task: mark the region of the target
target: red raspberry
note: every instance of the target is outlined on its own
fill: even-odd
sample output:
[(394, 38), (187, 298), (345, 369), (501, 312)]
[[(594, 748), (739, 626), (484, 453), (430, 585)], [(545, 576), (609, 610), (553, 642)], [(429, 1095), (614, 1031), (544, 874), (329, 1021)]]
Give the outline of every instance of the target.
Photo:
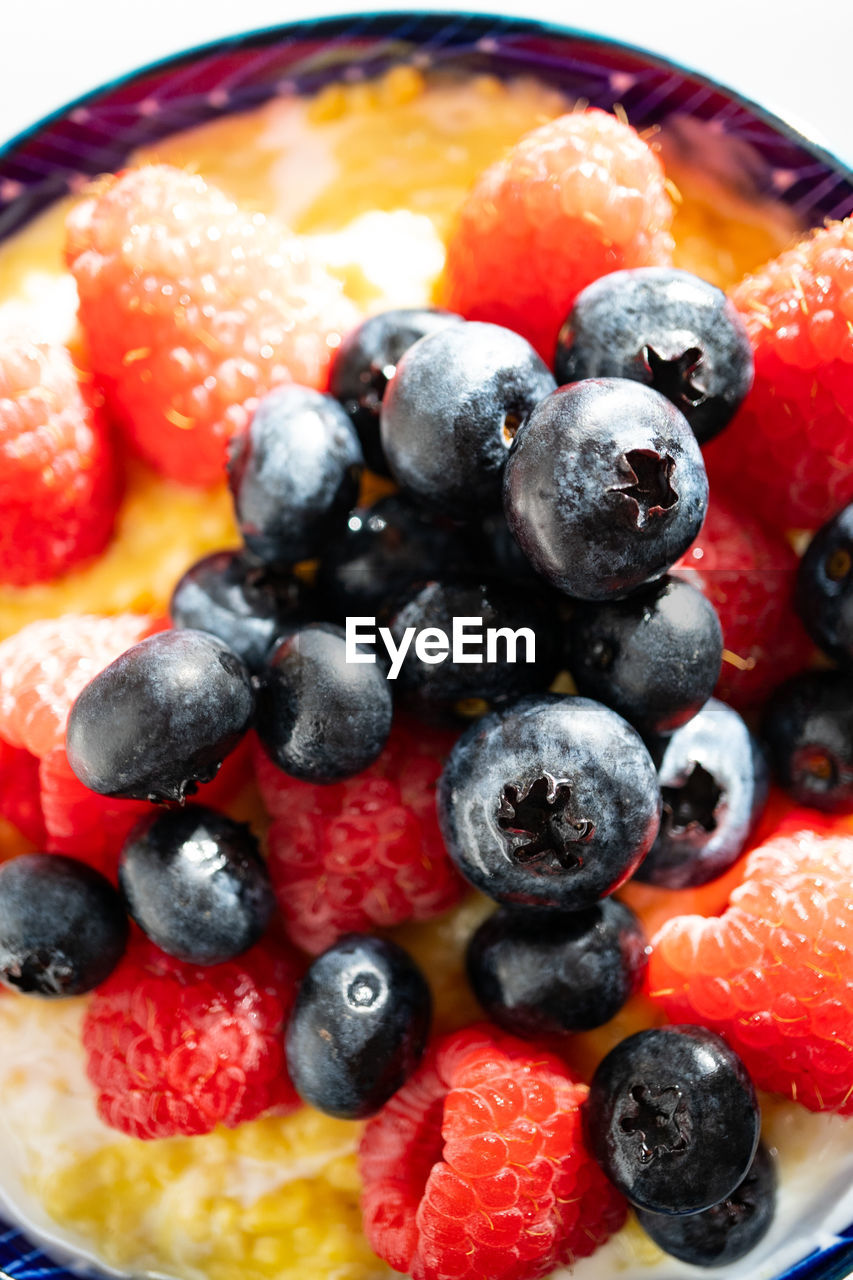
[[(162, 626), (148, 616), (128, 614), (111, 617), (71, 615), (34, 622), (0, 644), (0, 740), (28, 757), (27, 770), (31, 788), (25, 803), (33, 807), (37, 794), (44, 819), (44, 846), (50, 851), (72, 854), (110, 875), (115, 870), (115, 857), (132, 824), (152, 807), (142, 802), (110, 799), (91, 792), (72, 773), (64, 751), (65, 727), (70, 707), (82, 688), (100, 671), (134, 643)], [(32, 791), (35, 770), (38, 775), (38, 793)]]
[(67, 259), (78, 285), (81, 318), (97, 377), (102, 381), (110, 406), (138, 453), (166, 476), (203, 487), (223, 480), (227, 440), (246, 425), (258, 397), (279, 383), (292, 380), (325, 390), (333, 350), (359, 319), (353, 306), (343, 297), (340, 284), (307, 255), (300, 240), (265, 216), (243, 210), (201, 178), (165, 165), (129, 170), (107, 180), (68, 219)]
[(506, 157), (485, 170), (463, 205), (449, 240), (442, 303), (470, 319), (499, 323), (524, 335), (550, 363), (560, 328), (580, 290), (599, 277), (616, 269), (670, 264), (673, 244), (670, 232), (672, 210), (661, 162), (634, 130), (603, 110), (590, 109), (556, 118), (526, 135)]
[(211, 967), (195, 966), (167, 956), (146, 939), (135, 938), (119, 967), (93, 996), (85, 1017), (83, 1036), (88, 1075), (96, 1089), (98, 1113), (107, 1124), (139, 1139), (208, 1133), (221, 1123), (231, 1128), (271, 1110), (284, 1113), (300, 1105), (286, 1072), (282, 1032), (296, 993), (300, 973), (295, 957), (265, 941), (234, 961)]
[(679, 916), (663, 926), (654, 938), (648, 978), (650, 992), (673, 1021), (698, 1023), (721, 1033), (743, 1059), (758, 1087), (788, 1096), (812, 1110), (830, 1110), (853, 1115), (853, 902), (849, 893), (853, 872), (853, 835), (842, 829), (815, 831), (812, 812), (800, 810), (801, 829), (795, 832), (789, 816), (780, 830), (748, 856), (743, 884), (732, 892), (728, 909), (719, 917)]
[(347, 931), (390, 927), (408, 920), (425, 920), (448, 909), (460, 899), (466, 888), (450, 862), (439, 830), (435, 807), (435, 787), (454, 736), (443, 731), (396, 723), (383, 754), (369, 769), (344, 782), (324, 786), (298, 781), (282, 773), (258, 747), (255, 766), (262, 795), (274, 820), (269, 833), (269, 870), (290, 937), (304, 949), (316, 955)]
[(119, 500), (118, 470), (105, 423), (87, 387), (80, 381), (67, 348), (8, 338), (0, 344), (0, 581), (21, 586), (54, 578), (78, 563), (100, 552), (110, 537)]
[(39, 760), (24, 749), (11, 746), (0, 738), (0, 815), (15, 826), (33, 844), (43, 846), (46, 838), (39, 786)]
[(853, 218), (817, 230), (738, 285), (731, 294), (746, 323), (755, 354), (755, 385), (740, 412), (722, 435), (707, 448), (706, 459), (711, 480), (727, 492), (738, 507), (747, 508), (773, 528), (817, 528), (853, 498)]
[(419, 1070), (367, 1125), (360, 1148), (365, 1233), (373, 1249), (395, 1269), (422, 1280), (538, 1280), (560, 1265), (591, 1254), (626, 1220), (625, 1204), (582, 1145), (580, 1110), (589, 1089), (573, 1079), (559, 1058), (484, 1024), (448, 1035), (430, 1052)]
[(798, 560), (782, 537), (771, 534), (741, 508), (736, 508), (712, 492), (705, 524), (694, 543), (674, 568), (703, 591), (719, 613), (724, 639), (723, 667), (715, 695), (740, 708), (762, 701), (774, 687), (809, 664), (814, 649), (793, 608), (793, 592)]

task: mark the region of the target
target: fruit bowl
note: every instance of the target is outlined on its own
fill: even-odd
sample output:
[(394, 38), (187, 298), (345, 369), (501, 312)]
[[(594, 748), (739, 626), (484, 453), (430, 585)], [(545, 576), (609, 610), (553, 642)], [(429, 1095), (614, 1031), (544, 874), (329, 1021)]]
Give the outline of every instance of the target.
[[(0, 241), (13, 234), (54, 201), (80, 189), (92, 176), (119, 168), (130, 153), (184, 128), (262, 104), (271, 99), (314, 93), (339, 81), (357, 83), (400, 65), (509, 77), (527, 73), (575, 98), (609, 110), (620, 107), (639, 130), (662, 128), (668, 145), (682, 161), (695, 160), (744, 205), (780, 213), (791, 227), (809, 227), (853, 209), (853, 176), (838, 161), (763, 109), (702, 78), (640, 51), (582, 34), (517, 19), (411, 13), (323, 19), (240, 36), (181, 54), (93, 92), (10, 142), (0, 153)], [(11, 1226), (0, 1224), (0, 1278), (14, 1280), (35, 1276), (66, 1280), (80, 1273), (64, 1270)], [(776, 1280), (842, 1280), (853, 1268), (853, 1225), (843, 1234), (830, 1238)]]

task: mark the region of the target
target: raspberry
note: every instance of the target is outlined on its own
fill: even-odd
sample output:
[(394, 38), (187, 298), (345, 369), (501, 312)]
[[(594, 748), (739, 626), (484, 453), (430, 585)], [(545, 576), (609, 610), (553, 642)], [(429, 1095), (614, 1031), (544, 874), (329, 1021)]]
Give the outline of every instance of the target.
[(788, 816), (781, 830), (748, 855), (743, 883), (732, 892), (728, 908), (717, 919), (683, 915), (666, 923), (653, 939), (649, 975), (649, 991), (673, 1021), (698, 1023), (720, 1033), (742, 1057), (757, 1086), (787, 1096), (813, 1110), (830, 1110), (853, 1115), (853, 901), (849, 898), (853, 870), (853, 838), (843, 826), (832, 832), (825, 821), (815, 831), (811, 811), (801, 810), (799, 831)]
[(0, 815), (15, 826), (26, 838), (36, 845), (43, 845), (46, 837), (39, 787), (39, 760), (22, 748), (12, 747), (0, 738)]
[(501, 324), (527, 337), (548, 363), (553, 360), (558, 332), (580, 290), (602, 275), (617, 269), (670, 264), (673, 245), (670, 230), (672, 211), (660, 160), (632, 128), (602, 110), (592, 109), (561, 116), (530, 132), (500, 161), (486, 169), (464, 203), (449, 242), (441, 302), (467, 318)]
[(107, 181), (69, 215), (67, 257), (80, 294), (80, 317), (89, 345), (94, 369), (105, 390), (109, 404), (137, 452), (166, 476), (194, 485), (210, 486), (224, 478), (227, 440), (246, 425), (258, 397), (281, 382), (294, 381), (325, 390), (333, 349), (359, 318), (353, 306), (343, 297), (340, 284), (306, 254), (301, 242), (273, 220), (242, 210), (201, 178), (165, 165), (126, 171)]
[(706, 459), (711, 480), (729, 494), (737, 506), (745, 507), (773, 528), (817, 528), (853, 498), (853, 218), (818, 229), (739, 284), (730, 295), (745, 320), (755, 355), (755, 384), (742, 409), (720, 438), (708, 447)]
[(484, 1024), (445, 1037), (429, 1054), (421, 1068), (367, 1125), (360, 1148), (365, 1233), (374, 1250), (397, 1270), (423, 1280), (536, 1280), (560, 1265), (590, 1254), (625, 1222), (625, 1204), (583, 1146), (580, 1112), (588, 1087), (575, 1081), (559, 1058)]
[(814, 649), (794, 609), (793, 596), (798, 560), (782, 537), (770, 533), (741, 508), (716, 495), (712, 487), (707, 516), (700, 534), (673, 569), (699, 587), (717, 610), (723, 630), (724, 648), (722, 669), (715, 695), (739, 708), (761, 702), (773, 688), (808, 664)]
[(30, 788), (20, 802), (34, 809), (37, 801), (45, 822), (41, 840), (48, 851), (75, 855), (107, 874), (114, 872), (116, 854), (133, 823), (151, 808), (148, 804), (104, 798), (88, 790), (72, 773), (64, 749), (65, 724), (71, 706), (81, 689), (100, 671), (133, 644), (162, 625), (145, 616), (128, 614), (111, 617), (72, 615), (32, 623), (0, 644), (0, 737), (7, 750), (18, 749), (17, 765), (26, 773)]
[(139, 1139), (208, 1133), (221, 1123), (231, 1128), (273, 1109), (282, 1114), (300, 1105), (286, 1072), (282, 1032), (294, 1000), (298, 979), (298, 964), (292, 955), (263, 942), (236, 960), (211, 967), (198, 967), (166, 955), (147, 940), (136, 937), (116, 972), (94, 993), (82, 1028), (88, 1075), (96, 1089), (98, 1113), (107, 1124)]
[(48, 580), (101, 551), (110, 537), (119, 500), (118, 472), (106, 424), (89, 391), (79, 379), (68, 351), (63, 347), (7, 338), (0, 345), (0, 508), (4, 514), (0, 528), (0, 580), (18, 586)]
[(425, 920), (444, 911), (461, 899), (465, 886), (452, 866), (440, 834), (435, 808), (435, 787), (453, 737), (445, 732), (395, 723), (386, 748), (374, 765), (351, 779), (332, 785), (309, 784), (284, 775), (259, 748), (255, 763), (261, 792), (274, 821), (269, 833), (269, 870), (289, 935), (296, 944), (313, 954), (321, 952), (345, 932), (385, 928), (410, 920)]

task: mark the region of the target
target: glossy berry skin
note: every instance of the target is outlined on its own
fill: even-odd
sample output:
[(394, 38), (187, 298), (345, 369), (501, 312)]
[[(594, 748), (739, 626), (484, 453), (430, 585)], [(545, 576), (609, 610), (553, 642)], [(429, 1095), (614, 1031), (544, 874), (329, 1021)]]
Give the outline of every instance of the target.
[(461, 873), (476, 887), (499, 902), (577, 912), (611, 893), (633, 873), (655, 839), (660, 819), (660, 795), (654, 765), (638, 734), (617, 714), (588, 699), (549, 695), (527, 698), (484, 717), (455, 744), (441, 778), (438, 793), (439, 820), (448, 850)]
[[(468, 699), (484, 700), (491, 706), (502, 705), (529, 692), (545, 691), (559, 668), (556, 614), (543, 592), (533, 588), (469, 578), (465, 580), (427, 582), (408, 599), (390, 621), (390, 629), (398, 646), (403, 641), (406, 631), (414, 627), (414, 636), (428, 628), (439, 628), (452, 643), (454, 619), (482, 619), (482, 630), (468, 624), (465, 661), (454, 661), (452, 651), (440, 662), (428, 663), (418, 658), (413, 637), (395, 684), (395, 691), (425, 716), (441, 710), (451, 711), (456, 703)], [(488, 628), (531, 632), (535, 661), (526, 661), (530, 652), (524, 635), (509, 646), (503, 638), (496, 642), (494, 658), (490, 661), (486, 642)]]
[(84, 785), (103, 795), (160, 801), (180, 801), (195, 792), (197, 783), (209, 781), (249, 727), (255, 704), (249, 673), (238, 657), (222, 641), (204, 632), (187, 630), (160, 632), (131, 647), (91, 681), (73, 703), (68, 722), (66, 749), (72, 770)]
[(773, 1222), (776, 1208), (777, 1173), (775, 1160), (766, 1146), (760, 1142), (748, 1173), (738, 1187), (721, 1202), (697, 1214), (667, 1215), (652, 1213), (642, 1209), (636, 1211), (639, 1224), (663, 1251), (693, 1266), (710, 1267), (726, 1266), (737, 1261), (752, 1251), (765, 1235)]
[(227, 471), (238, 523), (248, 550), (264, 563), (286, 566), (318, 554), (325, 538), (352, 505), (356, 497), (363, 460), (358, 438), (344, 410), (333, 398), (306, 387), (283, 385), (263, 396), (245, 432), (232, 440)]
[(392, 474), (403, 489), (428, 508), (462, 520), (500, 506), (501, 479), (508, 451), (521, 422), (557, 386), (549, 370), (529, 344), (517, 334), (494, 324), (473, 323), (448, 326), (422, 339), (406, 353), (385, 396), (381, 413), (382, 444)]
[(91, 990), (106, 979), (121, 959), (128, 937), (128, 919), (118, 893), (104, 876), (82, 862), (58, 854), (23, 854), (0, 866), (0, 983), (19, 992), (48, 997), (76, 996)]
[(668, 576), (624, 599), (578, 609), (569, 624), (569, 666), (580, 693), (611, 706), (645, 735), (671, 733), (692, 718), (711, 695), (719, 677), (723, 650), (722, 630), (714, 607), (699, 590), (680, 579)]
[(301, 580), (293, 575), (277, 574), (254, 562), (240, 551), (231, 550), (213, 553), (191, 566), (179, 580), (173, 592), (169, 608), (173, 624), (176, 628), (206, 631), (216, 636), (230, 647), (252, 671), (257, 672), (263, 665), (271, 649), (289, 627), (306, 620), (311, 612), (312, 590)]
[(727, 425), (750, 389), (753, 378), (752, 351), (745, 325), (734, 305), (719, 288), (688, 272), (669, 267), (648, 267), (610, 272), (596, 280), (580, 293), (559, 335), (554, 370), (560, 385), (588, 378), (617, 377), (637, 380), (665, 395), (683, 413), (701, 444), (711, 439)]
[(654, 844), (635, 874), (635, 879), (669, 889), (693, 888), (715, 879), (728, 870), (740, 855), (764, 808), (769, 786), (769, 767), (762, 747), (735, 710), (712, 698), (688, 723), (651, 749), (658, 763), (663, 808), (660, 830)]
[(585, 1131), (591, 1151), (610, 1179), (635, 1206), (664, 1214), (697, 1213), (729, 1196), (746, 1176), (759, 1141), (760, 1117), (754, 1086), (740, 1058), (716, 1034), (698, 1026), (669, 1026), (638, 1032), (619, 1043), (599, 1064), (592, 1081), (585, 1111)]
[(395, 375), (397, 365), (407, 350), (422, 337), (461, 320), (454, 313), (436, 308), (394, 308), (369, 317), (348, 334), (338, 349), (331, 368), (329, 390), (341, 403), (358, 432), (367, 466), (380, 475), (390, 475), (380, 439), (380, 408), (388, 385)]
[(360, 772), (374, 762), (383, 749), (390, 730), (392, 714), (391, 692), (382, 667), (377, 663), (347, 663), (344, 631), (329, 624), (316, 624), (293, 631), (276, 650), (263, 677), (258, 699), (257, 732), (270, 758), (289, 775), (311, 782), (335, 782)]
[(699, 446), (685, 418), (667, 399), (644, 385), (624, 379), (592, 379), (561, 388), (542, 402), (520, 428), (505, 470), (504, 507), (510, 530), (534, 568), (553, 585), (569, 595), (592, 601), (623, 596), (664, 573), (688, 547), (700, 530), (707, 505), (708, 486)]
[(489, 1019), (511, 1033), (529, 1038), (595, 1029), (611, 1019), (640, 985), (647, 963), (646, 939), (641, 924), (632, 911), (618, 900), (609, 898), (583, 911), (562, 913), (501, 907), (481, 924), (469, 941), (466, 956), (468, 980)]
[(445, 520), (431, 516), (402, 494), (395, 494), (381, 499), (369, 508), (356, 509), (325, 547), (318, 575), (318, 586), (324, 601), (335, 618), (342, 620), (349, 616), (378, 616), (397, 606), (415, 581), (460, 574), (470, 564), (471, 550), (466, 538)]
[(313, 962), (302, 980), (286, 1035), (286, 1050), (290, 1079), (304, 1101), (327, 1114), (346, 1119), (362, 1119), (377, 1112), (411, 1075), (423, 1056), (431, 1023), (432, 1000), (429, 987), (420, 969), (402, 948), (382, 938), (348, 933)]
[(119, 862), (119, 885), (130, 915), (160, 949), (181, 960), (200, 965), (219, 964), (240, 955), (260, 939), (274, 912), (274, 897), (259, 845), (248, 827), (204, 806), (194, 806), (153, 815), (136, 825), (122, 849)]
[(826, 653), (844, 666), (853, 666), (853, 503), (850, 503), (818, 531), (802, 557), (797, 574), (796, 593), (797, 612), (815, 643)]
[(773, 769), (780, 783), (798, 803), (833, 813), (853, 812), (853, 674), (839, 671), (807, 671), (786, 681), (768, 701), (762, 723), (762, 734)]

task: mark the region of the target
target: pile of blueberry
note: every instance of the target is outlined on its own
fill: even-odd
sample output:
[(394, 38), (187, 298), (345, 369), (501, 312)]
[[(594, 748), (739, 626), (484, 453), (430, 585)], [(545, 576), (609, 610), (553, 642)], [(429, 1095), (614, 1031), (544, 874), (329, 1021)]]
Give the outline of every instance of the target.
[[(560, 335), (554, 375), (525, 340), (508, 330), (432, 310), (393, 311), (368, 319), (339, 349), (329, 395), (289, 385), (268, 394), (232, 451), (228, 472), (244, 547), (207, 557), (184, 574), (171, 599), (173, 630), (142, 640), (92, 681), (72, 708), (66, 740), (70, 764), (87, 787), (109, 796), (180, 802), (213, 774), (252, 725), (273, 762), (289, 775), (321, 785), (353, 776), (375, 761), (389, 737), (393, 703), (432, 721), (470, 724), (451, 752), (438, 789), (439, 816), (448, 851), (465, 878), (500, 905), (470, 939), (466, 962), (473, 990), (493, 1021), (521, 1036), (563, 1036), (607, 1023), (639, 986), (649, 953), (640, 923), (612, 894), (630, 877), (673, 888), (701, 885), (727, 871), (742, 850), (766, 798), (769, 770), (760, 744), (735, 710), (711, 698), (720, 670), (723, 638), (715, 611), (699, 591), (669, 571), (700, 531), (709, 493), (700, 445), (724, 429), (751, 385), (751, 351), (741, 321), (720, 291), (682, 271), (652, 268), (607, 275), (581, 294)], [(258, 843), (246, 827), (199, 807), (167, 808), (135, 829), (121, 854), (119, 889), (73, 860), (32, 854), (0, 868), (0, 978), (12, 987), (45, 995), (75, 995), (99, 984), (122, 956), (130, 917), (166, 952), (202, 965), (240, 955), (262, 935), (273, 915), (273, 896)], [(775, 1166), (761, 1145), (755, 1092), (739, 1059), (716, 1036), (697, 1028), (671, 1027), (632, 1035), (607, 1056), (593, 1080), (585, 1117), (590, 1147), (662, 1248), (700, 1266), (733, 1261), (762, 1237), (773, 1215)], [(363, 1117), (378, 1109), (418, 1065), (432, 1016), (427, 981), (404, 951), (381, 939), (348, 934), (314, 962), (305, 976), (287, 1034), (288, 1067), (303, 1098), (336, 1116)], [(451, 633), (454, 617), (536, 635), (535, 662), (512, 662), (508, 643), (492, 659), (427, 661), (408, 649), (392, 682), (383, 661), (348, 661), (345, 619), (374, 617), (397, 653), (408, 630)], [(853, 517), (849, 510), (821, 534), (803, 565), (801, 596), (821, 643), (849, 663), (853, 647)], [(837, 729), (851, 676), (820, 671), (782, 690), (769, 709), (765, 732), (782, 775), (808, 802), (819, 803), (798, 772), (817, 715)], [(848, 717), (809, 778), (825, 774), (824, 796), (853, 795), (853, 726)], [(365, 509), (353, 508), (365, 459), (375, 474), (391, 476), (398, 490)], [(578, 694), (548, 692), (567, 669)]]

